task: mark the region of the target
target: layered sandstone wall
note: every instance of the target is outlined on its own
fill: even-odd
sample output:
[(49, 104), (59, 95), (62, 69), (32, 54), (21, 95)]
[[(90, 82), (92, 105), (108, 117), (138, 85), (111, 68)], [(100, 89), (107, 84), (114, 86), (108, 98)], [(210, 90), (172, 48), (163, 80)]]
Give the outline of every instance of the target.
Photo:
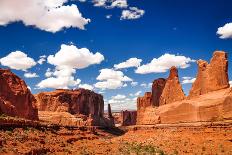
[(38, 120), (38, 111), (35, 105), (36, 100), (27, 87), (26, 83), (21, 79), (9, 70), (5, 69), (0, 69), (0, 113), (2, 113), (11, 116), (15, 116), (33, 120)]
[(189, 97), (193, 97), (208, 93), (209, 92), (210, 92), (222, 89), (229, 88), (228, 69), (228, 56), (226, 52), (220, 51), (215, 51), (211, 60), (209, 64), (206, 61), (202, 60), (197, 61), (198, 67), (198, 72), (196, 77), (196, 81), (194, 82), (189, 94)]
[(227, 53), (220, 51), (215, 51), (209, 65), (206, 61), (200, 60), (198, 62), (198, 72), (196, 80), (193, 85), (188, 98), (186, 99), (185, 97), (178, 79), (178, 73), (175, 68), (171, 68), (169, 78), (165, 82), (165, 86), (157, 87), (157, 91), (153, 86), (152, 91), (156, 90), (156, 92), (162, 92), (160, 97), (154, 97), (156, 100), (154, 106), (150, 106), (143, 108), (139, 107), (144, 104), (138, 104), (138, 110), (137, 124), (170, 124), (187, 123), (206, 122), (210, 122), (232, 120), (232, 91), (229, 87), (228, 72), (228, 64)]
[[(65, 112), (67, 116), (72, 115), (72, 117), (68, 117), (65, 119), (70, 118), (77, 118), (75, 119), (70, 119), (70, 122), (77, 125), (80, 119), (85, 122), (80, 123), (78, 124), (83, 124), (97, 126), (114, 126), (114, 123), (113, 123), (111, 118), (106, 118), (102, 115), (104, 115), (104, 103), (103, 96), (92, 91), (84, 89), (68, 90), (63, 89), (59, 89), (52, 92), (43, 92), (36, 95), (35, 95), (37, 102), (37, 104), (39, 111), (43, 111), (50, 112), (50, 114), (54, 117), (51, 117), (50, 121), (54, 120), (64, 122), (62, 118), (57, 116)], [(47, 114), (44, 112), (40, 112), (40, 118), (44, 120), (44, 114)]]

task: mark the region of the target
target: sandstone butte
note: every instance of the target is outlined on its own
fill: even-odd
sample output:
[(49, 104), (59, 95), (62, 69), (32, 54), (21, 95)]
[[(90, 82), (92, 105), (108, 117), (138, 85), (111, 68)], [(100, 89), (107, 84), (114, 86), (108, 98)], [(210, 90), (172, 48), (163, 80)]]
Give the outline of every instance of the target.
[(113, 126), (114, 124), (112, 118), (108, 117), (108, 118), (104, 117), (104, 103), (103, 96), (92, 91), (84, 89), (69, 90), (63, 89), (58, 89), (51, 92), (43, 92), (35, 95), (37, 102), (37, 106), (39, 110), (39, 119), (42, 120), (57, 124), (65, 125), (84, 126)]
[(0, 69), (0, 113), (5, 114), (11, 116), (15, 116), (28, 119), (34, 120), (38, 120), (38, 111), (35, 105), (36, 101), (33, 95), (32, 95), (30, 91), (27, 87), (26, 83), (8, 69)]
[(121, 111), (120, 118), (121, 116), (120, 120), (121, 118), (121, 125), (123, 126), (136, 125), (137, 113), (137, 111), (130, 111), (124, 110), (126, 111)]
[(232, 91), (229, 87), (228, 72), (228, 62), (227, 53), (220, 51), (215, 51), (209, 65), (206, 61), (200, 60), (198, 62), (198, 71), (197, 75), (196, 80), (193, 84), (188, 97), (185, 97), (179, 82), (177, 69), (173, 67), (170, 70), (170, 76), (166, 79), (158, 79), (153, 82), (152, 92), (145, 93), (145, 97), (139, 97), (137, 100), (137, 120), (136, 124), (140, 125), (157, 124), (171, 124), (186, 123), (209, 122), (214, 122), (219, 121), (232, 120)]

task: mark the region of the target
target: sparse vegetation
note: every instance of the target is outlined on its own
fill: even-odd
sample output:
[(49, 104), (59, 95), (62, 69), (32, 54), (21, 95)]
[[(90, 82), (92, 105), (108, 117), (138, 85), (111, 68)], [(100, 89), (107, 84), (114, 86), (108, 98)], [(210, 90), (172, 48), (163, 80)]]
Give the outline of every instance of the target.
[(129, 154), (133, 153), (137, 155), (154, 155), (152, 154), (159, 155), (164, 155), (164, 152), (160, 149), (152, 145), (143, 145), (139, 143), (125, 143), (120, 149), (119, 147), (119, 151), (124, 154)]

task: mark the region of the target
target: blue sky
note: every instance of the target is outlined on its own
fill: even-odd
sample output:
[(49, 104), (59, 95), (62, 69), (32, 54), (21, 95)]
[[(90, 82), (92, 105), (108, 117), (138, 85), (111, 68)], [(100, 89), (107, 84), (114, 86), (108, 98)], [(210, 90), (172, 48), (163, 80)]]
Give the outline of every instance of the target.
[[(136, 109), (136, 97), (151, 89), (149, 84), (156, 78), (168, 76), (168, 67), (173, 64), (180, 68), (179, 71), (180, 81), (184, 81), (183, 76), (190, 81), (196, 76), (197, 66), (194, 60), (203, 59), (209, 61), (214, 50), (223, 50), (229, 53), (229, 64), (232, 58), (230, 54), (232, 50), (232, 14), (231, 10), (232, 2), (229, 0), (155, 0), (101, 0), (97, 1), (93, 0), (82, 2), (75, 0), (71, 1), (65, 0), (55, 0), (49, 3), (42, 0), (34, 0), (30, 1), (26, 0), (19, 1), (13, 0), (2, 0), (0, 3), (0, 68), (11, 68), (13, 72), (23, 78), (31, 89), (33, 93), (38, 93), (42, 91), (50, 91), (54, 89), (53, 87), (64, 87), (66, 84), (68, 88), (88, 87), (103, 95), (107, 103), (111, 103), (113, 109), (117, 110), (122, 109)], [(121, 66), (128, 68), (115, 68), (114, 65), (124, 62), (131, 58), (137, 58)], [(183, 89), (187, 95), (192, 83), (183, 84)], [(43, 54), (45, 60), (41, 65), (37, 62)], [(50, 76), (44, 76), (48, 68), (50, 68)], [(231, 74), (231, 64), (229, 70), (230, 79), (232, 79)], [(155, 58), (153, 64), (148, 64)], [(66, 80), (67, 83), (58, 82)], [(49, 60), (48, 55), (52, 55)], [(31, 78), (28, 78), (28, 73)]]

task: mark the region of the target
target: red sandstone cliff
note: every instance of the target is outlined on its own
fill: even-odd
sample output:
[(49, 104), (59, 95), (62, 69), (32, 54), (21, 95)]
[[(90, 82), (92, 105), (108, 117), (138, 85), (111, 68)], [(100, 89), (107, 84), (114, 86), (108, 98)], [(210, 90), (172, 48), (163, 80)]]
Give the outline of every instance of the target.
[(2, 113), (7, 115), (20, 117), (28, 119), (37, 120), (38, 118), (38, 111), (36, 107), (35, 106), (35, 101), (36, 101), (33, 95), (32, 95), (25, 82), (9, 70), (1, 69), (0, 70), (0, 113)]
[[(100, 125), (107, 126), (107, 124), (109, 124), (113, 125), (113, 122), (110, 121), (103, 117), (104, 111), (104, 105), (103, 96), (99, 94), (97, 94), (92, 91), (84, 89), (69, 90), (61, 89), (57, 89), (57, 90), (50, 92), (43, 92), (36, 95), (35, 95), (37, 102), (37, 104), (39, 111), (46, 111), (46, 112), (46, 116), (49, 110), (51, 113), (51, 115), (54, 114), (54, 118), (59, 118), (57, 114), (61, 114), (61, 112), (66, 113), (64, 112), (69, 113), (69, 114), (66, 115), (71, 118), (69, 115), (70, 114), (73, 115), (87, 122), (86, 125), (93, 125), (102, 126)], [(45, 113), (45, 112), (40, 112), (42, 118), (44, 119)], [(75, 122), (74, 124), (79, 124)], [(85, 123), (80, 123), (83, 124)]]
[(167, 79), (161, 95), (159, 100), (159, 106), (172, 103), (176, 101), (180, 101), (184, 99), (185, 97), (184, 93), (182, 89), (182, 87), (179, 81), (178, 72), (177, 68), (175, 67), (171, 67), (169, 77)]
[(220, 51), (215, 51), (209, 65), (208, 62), (207, 62), (203, 60), (200, 60), (197, 62), (198, 66), (198, 71), (197, 75), (196, 80), (193, 84), (192, 88), (189, 94), (189, 97), (199, 96), (200, 95), (217, 90), (223, 89), (225, 88), (229, 88), (228, 71), (228, 57), (226, 52)]
[[(137, 124), (143, 125), (146, 124), (162, 124), (195, 123), (209, 122), (226, 121), (232, 121), (232, 91), (229, 87), (228, 72), (228, 63), (227, 54), (224, 52), (216, 51), (213, 55), (210, 64), (202, 60), (198, 60), (198, 72), (196, 80), (193, 85), (188, 99), (185, 99), (180, 83), (179, 83), (177, 71), (175, 68), (172, 68), (169, 77), (166, 81), (158, 82), (155, 80), (153, 84), (152, 92), (155, 92), (152, 99), (156, 99), (153, 105), (159, 105), (159, 107), (150, 106), (142, 109), (143, 103), (138, 104), (137, 120)], [(164, 98), (167, 104), (163, 104), (163, 98)], [(159, 85), (156, 83), (161, 83)], [(163, 88), (164, 82), (165, 86)], [(160, 94), (160, 101), (159, 99)]]

